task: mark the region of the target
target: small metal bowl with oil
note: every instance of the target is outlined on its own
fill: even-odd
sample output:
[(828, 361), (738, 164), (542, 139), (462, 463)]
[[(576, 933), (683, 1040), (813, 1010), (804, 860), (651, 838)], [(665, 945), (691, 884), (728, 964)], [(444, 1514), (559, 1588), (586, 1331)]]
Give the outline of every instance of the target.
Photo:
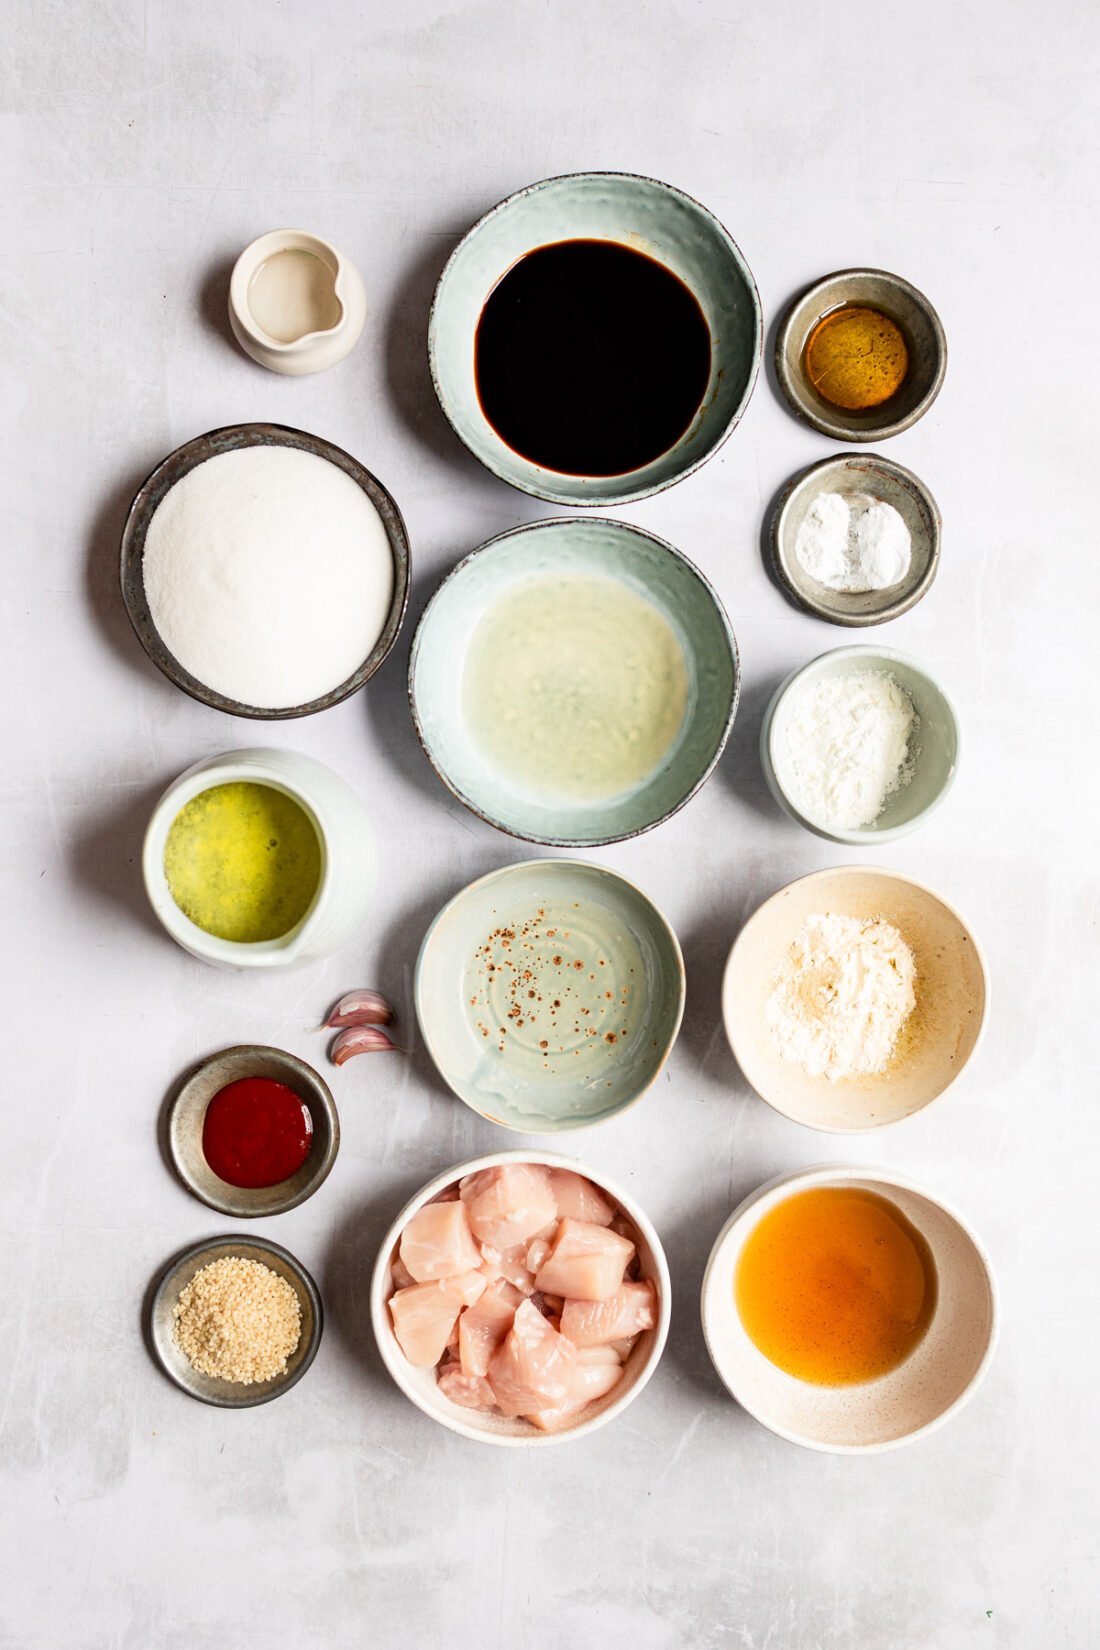
[[(919, 290), (897, 275), (878, 269), (846, 269), (822, 278), (794, 299), (781, 322), (776, 339), (774, 361), (778, 382), (793, 412), (821, 433), (842, 441), (865, 442), (887, 439), (909, 428), (925, 414), (939, 393), (946, 372), (947, 348), (943, 326), (932, 304)], [(820, 321), (842, 309), (857, 306), (875, 310), (900, 330), (907, 350), (907, 365), (898, 388), (888, 398), (860, 409), (848, 409), (825, 399), (813, 386), (806, 368), (807, 345)]]

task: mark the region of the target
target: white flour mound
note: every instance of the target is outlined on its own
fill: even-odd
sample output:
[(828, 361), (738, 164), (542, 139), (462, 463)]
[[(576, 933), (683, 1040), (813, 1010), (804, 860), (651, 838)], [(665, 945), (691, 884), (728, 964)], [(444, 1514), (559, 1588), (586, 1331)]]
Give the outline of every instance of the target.
[(864, 920), (826, 912), (809, 916), (786, 956), (765, 1007), (765, 1017), (781, 1056), (799, 1064), (808, 1075), (835, 1081), (882, 1073), (890, 1063), (900, 1034), (915, 1006), (916, 968), (911, 950), (897, 928), (883, 919)]
[(917, 755), (916, 736), (920, 721), (910, 697), (891, 674), (883, 671), (864, 670), (823, 677), (800, 691), (792, 703), (785, 735), (799, 804), (804, 814), (827, 828), (854, 830), (874, 823), (892, 794), (912, 780)]
[(286, 446), (257, 446), (218, 454), (195, 467), (169, 490), (154, 514), (145, 541), (143, 571), (150, 616), (162, 640), (181, 665), (207, 687), (250, 706), (281, 710), (308, 702), (335, 689), (360, 666), (372, 650), (386, 622), (394, 586), (393, 558), (382, 517), (356, 482), (334, 464), (314, 454)]

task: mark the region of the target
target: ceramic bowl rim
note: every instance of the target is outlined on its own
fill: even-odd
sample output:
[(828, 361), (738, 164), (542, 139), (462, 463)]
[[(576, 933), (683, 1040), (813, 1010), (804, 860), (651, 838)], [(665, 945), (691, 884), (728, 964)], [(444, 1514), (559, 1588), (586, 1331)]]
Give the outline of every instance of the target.
[[(882, 268), (863, 266), (835, 270), (796, 292), (782, 313), (773, 354), (776, 377), (791, 411), (820, 433), (841, 441), (865, 442), (888, 439), (910, 428), (930, 409), (942, 387), (947, 367), (947, 341), (942, 322), (934, 306), (923, 292), (903, 277)], [(872, 277), (902, 291), (925, 316), (934, 338), (936, 363), (928, 390), (909, 412), (899, 418), (855, 428), (834, 418), (805, 395), (799, 377), (788, 367), (787, 350), (796, 314), (806, 305), (824, 297), (828, 289), (850, 280)], [(834, 306), (826, 301), (818, 313), (817, 320)]]
[[(230, 1232), (201, 1240), (173, 1253), (156, 1275), (155, 1285), (149, 1297), (146, 1315), (148, 1342), (157, 1366), (173, 1385), (191, 1399), (222, 1410), (250, 1409), (274, 1401), (295, 1387), (312, 1365), (319, 1349), (324, 1327), (324, 1311), (321, 1295), (314, 1279), (302, 1262), (286, 1248), (270, 1238)], [(312, 1332), (298, 1367), (289, 1375), (276, 1378), (278, 1384), (254, 1383), (271, 1389), (252, 1395), (245, 1387), (240, 1397), (230, 1401), (216, 1394), (199, 1392), (184, 1383), (165, 1353), (157, 1327), (158, 1308), (166, 1296), (170, 1279), (179, 1267), (208, 1253), (212, 1254), (242, 1244), (277, 1257), (294, 1276), (302, 1292), (309, 1299), (313, 1320)]]
[[(784, 486), (773, 509), (769, 530), (769, 543), (772, 565), (785, 591), (798, 607), (832, 624), (849, 628), (876, 626), (901, 616), (916, 606), (929, 591), (938, 573), (942, 543), (942, 515), (937, 502), (925, 482), (912, 471), (895, 461), (876, 453), (856, 452), (828, 456), (795, 472)], [(854, 460), (865, 468), (886, 473), (912, 489), (926, 507), (931, 523), (928, 563), (920, 578), (907, 589), (903, 580), (903, 594), (861, 613), (841, 614), (795, 583), (789, 571), (782, 547), (788, 528), (789, 511), (794, 496), (812, 476), (849, 468)], [(890, 596), (890, 590), (880, 592), (883, 597)]]
[[(820, 838), (846, 846), (862, 848), (888, 845), (918, 829), (942, 804), (954, 786), (961, 762), (963, 746), (960, 721), (954, 702), (933, 672), (915, 657), (895, 648), (859, 643), (829, 649), (790, 672), (773, 693), (762, 719), (759, 742), (761, 762), (767, 784), (775, 801), (792, 820)], [(774, 759), (773, 732), (780, 708), (795, 691), (804, 677), (826, 659), (844, 660), (877, 659), (904, 666), (927, 681), (944, 702), (954, 734), (955, 757), (944, 783), (928, 803), (908, 820), (876, 831), (868, 827), (855, 829), (829, 828), (802, 811), (781, 783)]]
[[(371, 1324), (379, 1354), (391, 1378), (402, 1394), (431, 1420), (474, 1442), (509, 1448), (535, 1448), (572, 1442), (597, 1430), (621, 1414), (647, 1386), (663, 1355), (671, 1321), (672, 1283), (667, 1258), (659, 1234), (635, 1197), (599, 1171), (593, 1172), (580, 1160), (552, 1151), (518, 1148), (483, 1154), (437, 1173), (403, 1205), (381, 1240), (372, 1269), (369, 1296)], [(619, 1204), (647, 1241), (653, 1257), (659, 1302), (653, 1340), (646, 1361), (630, 1388), (593, 1417), (558, 1432), (510, 1435), (483, 1431), (462, 1420), (461, 1415), (444, 1415), (427, 1405), (405, 1372), (405, 1361), (397, 1345), (386, 1312), (383, 1275), (390, 1256), (411, 1216), (442, 1189), (473, 1172), (510, 1163), (532, 1163), (583, 1174)]]
[[(764, 337), (763, 312), (757, 285), (746, 259), (726, 227), (709, 208), (682, 189), (645, 174), (616, 170), (595, 169), (564, 173), (541, 179), (514, 191), (483, 213), (462, 237), (449, 256), (436, 284), (429, 314), (427, 345), (429, 369), (437, 400), (451, 428), (467, 450), (498, 479), (524, 493), (544, 501), (581, 509), (616, 507), (656, 495), (692, 475), (721, 449), (745, 414), (757, 383), (763, 353)], [(646, 184), (686, 202), (704, 216), (730, 252), (749, 293), (753, 320), (753, 339), (750, 365), (742, 396), (711, 446), (691, 463), (662, 480), (639, 488), (627, 488), (587, 498), (574, 498), (528, 477), (525, 481), (507, 476), (493, 459), (475, 450), (460, 430), (442, 390), (437, 365), (438, 313), (444, 286), (467, 243), (485, 223), (519, 201), (549, 188), (594, 179)], [(598, 484), (627, 479), (633, 472), (625, 472), (619, 477), (586, 478)], [(526, 465), (532, 462), (517, 455)]]
[[(238, 1219), (268, 1218), (285, 1213), (310, 1199), (328, 1177), (334, 1165), (340, 1145), (340, 1126), (337, 1108), (329, 1085), (313, 1067), (296, 1055), (272, 1045), (258, 1044), (237, 1044), (220, 1049), (191, 1066), (177, 1087), (167, 1113), (167, 1145), (173, 1167), (180, 1182), (198, 1201), (219, 1213)], [(178, 1118), (193, 1089), (212, 1067), (229, 1057), (262, 1059), (277, 1066), (307, 1089), (325, 1119), (328, 1132), (327, 1142), (308, 1178), (297, 1191), (261, 1208), (248, 1208), (243, 1205), (249, 1191), (226, 1184), (227, 1196), (221, 1197), (202, 1186), (189, 1172), (178, 1147)]]
[[(685, 553), (653, 532), (614, 517), (563, 515), (520, 524), (505, 530), (476, 546), (448, 571), (432, 593), (418, 621), (411, 646), (407, 676), (407, 694), (414, 728), (422, 751), (442, 784), (466, 809), (487, 824), (515, 840), (556, 849), (587, 850), (632, 840), (666, 823), (695, 797), (713, 773), (728, 743), (740, 701), (741, 683), (741, 652), (723, 602), (708, 578)], [(608, 836), (593, 838), (542, 835), (519, 831), (486, 813), (448, 777), (427, 741), (417, 705), (416, 678), (425, 626), (436, 602), (446, 588), (476, 559), (505, 541), (548, 528), (572, 529), (602, 527), (646, 539), (679, 563), (698, 581), (718, 616), (729, 650), (732, 666), (733, 688), (719, 741), (709, 762), (682, 798), (651, 822)]]
[[(132, 628), (147, 657), (174, 686), (203, 705), (247, 720), (282, 721), (309, 716), (335, 706), (359, 691), (378, 671), (394, 647), (403, 624), (409, 600), (411, 555), (408, 534), (400, 509), (386, 487), (359, 460), (331, 441), (291, 426), (265, 421), (249, 421), (215, 428), (189, 439), (162, 458), (137, 487), (128, 509), (120, 544), (120, 580), (123, 603)], [(257, 446), (284, 446), (322, 458), (353, 479), (377, 511), (384, 528), (393, 563), (394, 587), (385, 621), (374, 646), (353, 674), (326, 694), (298, 705), (273, 709), (249, 705), (213, 690), (185, 669), (171, 653), (157, 631), (144, 596), (143, 564), (145, 539), (157, 507), (172, 486), (208, 458)], [(153, 503), (158, 484), (172, 466), (180, 471)]]
[[(891, 1169), (842, 1163), (815, 1165), (801, 1170), (785, 1171), (762, 1183), (739, 1202), (723, 1224), (711, 1248), (700, 1289), (700, 1316), (705, 1343), (715, 1371), (735, 1402), (758, 1423), (786, 1441), (821, 1453), (856, 1456), (885, 1453), (921, 1439), (936, 1431), (961, 1410), (981, 1385), (996, 1353), (1001, 1327), (1000, 1295), (990, 1255), (975, 1231), (951, 1204), (907, 1176)], [(990, 1297), (990, 1324), (987, 1342), (976, 1369), (963, 1389), (936, 1417), (911, 1431), (885, 1441), (863, 1444), (834, 1444), (815, 1439), (771, 1421), (728, 1383), (716, 1359), (710, 1321), (706, 1308), (708, 1287), (720, 1253), (735, 1228), (743, 1223), (757, 1205), (783, 1189), (788, 1196), (797, 1191), (846, 1179), (876, 1182), (887, 1188), (895, 1187), (921, 1198), (952, 1220), (972, 1246), (984, 1274)]]
[[(510, 1132), (546, 1138), (577, 1134), (617, 1119), (638, 1104), (654, 1085), (667, 1063), (679, 1037), (686, 1005), (686, 969), (678, 936), (664, 912), (639, 885), (619, 871), (593, 861), (549, 856), (514, 862), (483, 873), (456, 891), (440, 908), (430, 922), (419, 947), (413, 973), (413, 1000), (415, 1016), (425, 1045), (437, 1072), (447, 1086), (474, 1115)], [(652, 1071), (636, 1092), (612, 1110), (563, 1128), (540, 1131), (507, 1122), (487, 1115), (455, 1087), (436, 1054), (428, 1018), (421, 1008), (421, 991), (428, 947), (439, 925), (456, 906), (470, 894), (492, 880), (506, 878), (517, 872), (548, 866), (578, 868), (624, 885), (648, 908), (671, 945), (676, 970), (677, 1002), (675, 1018), (667, 1044)]]
[[(856, 863), (826, 866), (793, 879), (777, 888), (752, 911), (734, 938), (723, 969), (721, 987), (721, 1016), (727, 1040), (745, 1082), (755, 1094), (781, 1116), (816, 1133), (844, 1136), (877, 1134), (903, 1126), (941, 1101), (952, 1091), (981, 1050), (988, 1023), (990, 999), (990, 977), (984, 950), (972, 928), (953, 903), (922, 880), (891, 868)], [(888, 879), (916, 889), (933, 900), (953, 917), (967, 937), (977, 964), (982, 984), (981, 1010), (971, 1049), (955, 1073), (940, 1091), (903, 1116), (865, 1125), (844, 1126), (809, 1122), (786, 1109), (779, 1098), (762, 1093), (749, 1079), (740, 1061), (728, 1007), (728, 984), (737, 951), (751, 926), (770, 905), (789, 889), (807, 883), (835, 877), (849, 878), (856, 875)]]

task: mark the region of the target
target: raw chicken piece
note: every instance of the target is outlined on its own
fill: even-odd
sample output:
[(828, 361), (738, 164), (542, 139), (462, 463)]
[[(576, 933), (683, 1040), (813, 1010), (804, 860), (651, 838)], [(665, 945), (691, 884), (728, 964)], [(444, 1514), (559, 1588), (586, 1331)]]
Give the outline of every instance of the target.
[(519, 1416), (541, 1409), (558, 1407), (567, 1401), (573, 1389), (572, 1378), (577, 1362), (577, 1351), (571, 1342), (557, 1332), (529, 1301), (524, 1300), (517, 1309), (512, 1326), (490, 1363), (489, 1379), (497, 1404), (506, 1416)]
[(494, 1392), (488, 1381), (483, 1378), (464, 1374), (457, 1364), (449, 1364), (439, 1372), (437, 1383), (439, 1391), (452, 1402), (462, 1407), (480, 1410), (492, 1410), (495, 1405)]
[(527, 1242), (557, 1218), (557, 1208), (547, 1168), (537, 1165), (511, 1163), (477, 1172), (460, 1182), (460, 1196), (466, 1208), (474, 1235), (480, 1242), (502, 1251)]
[(652, 1327), (656, 1320), (656, 1298), (653, 1283), (645, 1282), (624, 1282), (610, 1298), (600, 1301), (570, 1299), (566, 1301), (562, 1315), (562, 1330), (579, 1348), (603, 1345), (620, 1340)]
[(611, 1225), (615, 1215), (614, 1208), (590, 1181), (575, 1172), (559, 1168), (549, 1168), (549, 1175), (551, 1187), (555, 1197), (559, 1216), (572, 1218), (603, 1226)]
[(526, 1251), (526, 1267), (532, 1273), (536, 1273), (543, 1263), (550, 1252), (551, 1244), (546, 1238), (536, 1237), (529, 1244)]
[(586, 1406), (610, 1392), (622, 1378), (623, 1368), (616, 1357), (607, 1355), (609, 1348), (593, 1347), (578, 1352), (577, 1360), (570, 1378), (567, 1396), (561, 1404), (529, 1412), (525, 1418), (542, 1431), (553, 1431), (577, 1421), (580, 1413)]
[(637, 1335), (609, 1342), (609, 1347), (613, 1350), (621, 1363), (626, 1363), (637, 1341)]
[(438, 1363), (446, 1348), (460, 1312), (477, 1301), (486, 1287), (486, 1281), (480, 1272), (472, 1271), (459, 1276), (431, 1282), (417, 1283), (396, 1292), (389, 1300), (395, 1335), (405, 1356), (414, 1367), (426, 1368)]
[(402, 1289), (411, 1285), (416, 1281), (401, 1259), (399, 1252), (395, 1252), (391, 1260), (391, 1280), (395, 1290)]
[(634, 1244), (603, 1226), (566, 1217), (562, 1220), (550, 1254), (536, 1275), (535, 1287), (545, 1293), (562, 1295), (568, 1300), (603, 1301), (614, 1295), (622, 1282), (624, 1270), (634, 1254)]
[(482, 1261), (480, 1251), (472, 1236), (464, 1205), (460, 1201), (430, 1203), (418, 1210), (405, 1225), (400, 1242), (400, 1257), (411, 1276), (419, 1283), (454, 1276), (477, 1269)]
[(480, 1268), (490, 1280), (503, 1278), (524, 1295), (530, 1295), (534, 1290), (534, 1275), (526, 1265), (527, 1245), (520, 1244), (503, 1251), (483, 1243), (480, 1247)]
[(463, 1375), (476, 1378), (485, 1376), (492, 1358), (512, 1324), (515, 1314), (524, 1297), (504, 1279), (497, 1279), (487, 1287), (476, 1304), (461, 1315), (458, 1321), (459, 1351)]

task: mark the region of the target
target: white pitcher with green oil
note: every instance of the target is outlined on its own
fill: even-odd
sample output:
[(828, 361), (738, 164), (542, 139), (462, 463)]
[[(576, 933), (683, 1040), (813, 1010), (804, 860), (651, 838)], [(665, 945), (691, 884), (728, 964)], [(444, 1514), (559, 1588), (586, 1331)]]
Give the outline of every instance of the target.
[(288, 751), (262, 748), (230, 752), (196, 764), (173, 782), (155, 807), (142, 850), (144, 882), (153, 910), (170, 935), (190, 954), (217, 965), (246, 968), (293, 968), (325, 957), (343, 945), (368, 914), (377, 879), (378, 857), (374, 834), (363, 804), (343, 779), (317, 760)]

